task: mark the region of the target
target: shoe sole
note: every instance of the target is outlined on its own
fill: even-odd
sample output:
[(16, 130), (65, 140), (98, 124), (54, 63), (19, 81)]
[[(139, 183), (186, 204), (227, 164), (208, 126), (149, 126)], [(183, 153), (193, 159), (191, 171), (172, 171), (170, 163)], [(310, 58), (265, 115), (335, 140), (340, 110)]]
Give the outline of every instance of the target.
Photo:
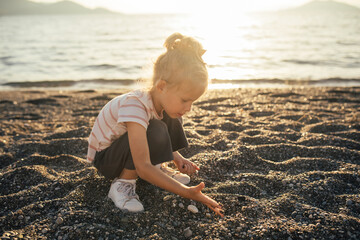
[(144, 211), (144, 209), (140, 211), (130, 211), (127, 209), (122, 209), (116, 206), (116, 205), (110, 196), (108, 194), (108, 200), (110, 200), (116, 207), (116, 208), (120, 209), (123, 213), (127, 213), (132, 214), (140, 213)]

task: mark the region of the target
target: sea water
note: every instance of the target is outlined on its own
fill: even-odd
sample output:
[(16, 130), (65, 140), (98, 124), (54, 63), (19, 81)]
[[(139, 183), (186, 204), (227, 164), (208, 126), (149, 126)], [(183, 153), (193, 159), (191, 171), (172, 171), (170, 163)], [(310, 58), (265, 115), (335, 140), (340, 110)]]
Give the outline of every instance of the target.
[[(330, 81), (322, 80), (332, 78), (332, 83), (358, 84), (355, 80), (360, 78), (360, 15), (343, 14), (295, 15), (275, 13), (240, 14), (235, 16), (197, 15), (178, 14), (174, 15), (59, 15), (0, 16), (0, 88), (19, 82), (56, 82), (55, 86), (107, 87), (106, 83), (120, 84), (151, 77), (152, 65), (158, 55), (165, 51), (162, 45), (168, 35), (178, 32), (198, 38), (207, 50), (203, 57), (208, 65), (210, 79), (217, 79), (216, 83), (220, 88), (224, 79), (228, 85), (250, 83), (272, 84), (293, 81), (306, 83), (313, 80), (332, 85)], [(44, 83), (43, 87), (52, 84)]]

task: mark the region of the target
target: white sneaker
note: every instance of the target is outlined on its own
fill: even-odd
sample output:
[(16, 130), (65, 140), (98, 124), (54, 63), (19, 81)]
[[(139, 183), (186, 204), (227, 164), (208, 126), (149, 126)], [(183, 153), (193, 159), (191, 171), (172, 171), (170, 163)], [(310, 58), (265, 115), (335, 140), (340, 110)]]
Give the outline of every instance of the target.
[(140, 212), (144, 210), (144, 208), (142, 204), (139, 200), (139, 196), (135, 193), (136, 185), (136, 180), (116, 179), (112, 182), (108, 196), (114, 202), (116, 206), (122, 210), (125, 210), (131, 212)]
[(173, 178), (179, 182), (185, 185), (190, 183), (190, 177), (188, 175), (181, 173), (180, 172), (168, 167), (167, 168), (167, 164), (157, 164), (156, 166), (160, 168), (164, 173)]

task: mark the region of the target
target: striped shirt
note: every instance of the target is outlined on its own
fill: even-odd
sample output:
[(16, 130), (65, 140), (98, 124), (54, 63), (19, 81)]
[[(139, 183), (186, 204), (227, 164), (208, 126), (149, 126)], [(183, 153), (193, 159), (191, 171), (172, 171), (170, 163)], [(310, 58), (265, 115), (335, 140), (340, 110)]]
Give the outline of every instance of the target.
[(126, 122), (134, 122), (138, 123), (147, 129), (150, 119), (162, 119), (163, 116), (158, 115), (154, 107), (150, 93), (148, 91), (140, 90), (137, 90), (118, 96), (108, 102), (102, 109), (96, 119), (88, 140), (87, 162), (93, 162), (97, 151), (103, 150), (110, 146), (112, 142), (127, 132)]

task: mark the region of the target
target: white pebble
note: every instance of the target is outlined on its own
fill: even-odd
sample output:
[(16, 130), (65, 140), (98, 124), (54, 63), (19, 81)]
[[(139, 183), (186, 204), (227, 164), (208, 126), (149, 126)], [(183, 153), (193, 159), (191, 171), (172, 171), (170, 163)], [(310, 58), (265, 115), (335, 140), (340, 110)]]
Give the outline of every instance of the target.
[(181, 208), (185, 208), (184, 207), (183, 203), (179, 203), (179, 207)]
[(198, 210), (196, 206), (192, 205), (188, 205), (187, 209), (193, 213), (198, 213), (199, 210)]
[(170, 195), (168, 195), (163, 198), (164, 201), (169, 201), (167, 200), (171, 199), (172, 196)]

